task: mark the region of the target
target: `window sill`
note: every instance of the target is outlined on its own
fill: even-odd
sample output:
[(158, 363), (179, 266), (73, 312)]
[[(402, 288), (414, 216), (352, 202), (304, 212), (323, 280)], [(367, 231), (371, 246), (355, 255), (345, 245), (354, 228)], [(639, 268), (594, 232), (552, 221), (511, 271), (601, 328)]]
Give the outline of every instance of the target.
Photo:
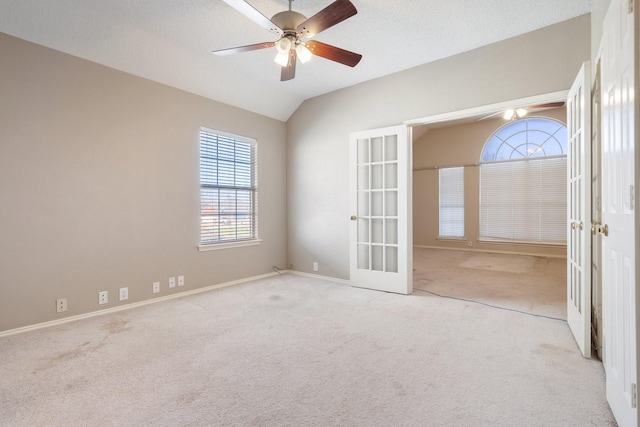
[(436, 240), (441, 241), (466, 241), (466, 238), (464, 237), (443, 236), (438, 236), (436, 239)]
[(566, 243), (541, 242), (519, 241), (514, 241), (495, 239), (491, 239), (483, 238), (478, 240), (479, 243), (503, 244), (520, 245), (539, 246), (543, 246), (566, 247)]
[(256, 240), (238, 241), (226, 243), (218, 243), (203, 245), (198, 245), (198, 250), (202, 252), (205, 251), (210, 251), (228, 249), (242, 247), (261, 245), (262, 240), (258, 239), (254, 239)]

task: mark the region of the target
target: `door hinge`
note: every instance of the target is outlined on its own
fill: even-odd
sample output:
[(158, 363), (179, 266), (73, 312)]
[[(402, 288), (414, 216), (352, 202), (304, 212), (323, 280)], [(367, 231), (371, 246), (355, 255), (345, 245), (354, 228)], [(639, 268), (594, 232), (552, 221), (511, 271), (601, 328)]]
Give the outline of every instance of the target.
[(603, 225), (600, 223), (592, 223), (591, 230), (593, 235), (602, 234), (606, 237), (609, 233), (609, 229), (607, 224)]
[(628, 0), (628, 13), (630, 14), (634, 12), (634, 1), (636, 0)]
[(630, 195), (630, 210), (634, 210), (635, 208), (635, 187), (634, 185), (630, 185), (629, 187)]
[(632, 408), (636, 408), (637, 406), (637, 387), (636, 383), (632, 383), (631, 386), (631, 402)]

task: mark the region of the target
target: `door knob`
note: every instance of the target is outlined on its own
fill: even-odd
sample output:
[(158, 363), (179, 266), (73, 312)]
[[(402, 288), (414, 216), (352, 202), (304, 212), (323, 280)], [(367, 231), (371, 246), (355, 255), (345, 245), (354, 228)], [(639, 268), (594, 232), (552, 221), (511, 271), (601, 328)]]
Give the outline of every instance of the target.
[(356, 215), (352, 215), (350, 218), (351, 221), (355, 221), (357, 220), (357, 216)]

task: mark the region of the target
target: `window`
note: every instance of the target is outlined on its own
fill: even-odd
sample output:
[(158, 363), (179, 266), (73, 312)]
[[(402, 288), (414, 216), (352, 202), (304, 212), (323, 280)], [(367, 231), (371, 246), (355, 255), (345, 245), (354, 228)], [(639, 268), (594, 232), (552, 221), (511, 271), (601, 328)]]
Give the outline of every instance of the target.
[(464, 168), (461, 167), (439, 169), (439, 237), (444, 238), (460, 239), (464, 238)]
[(494, 133), (486, 143), (481, 156), (480, 175), (480, 240), (544, 243), (549, 244), (566, 244), (566, 150), (567, 138), (566, 127), (556, 120), (544, 118), (531, 118), (514, 121), (504, 126)]
[(201, 128), (200, 135), (200, 176), (201, 198), (201, 246), (235, 242), (246, 242), (257, 239), (257, 200), (256, 177), (256, 144), (255, 140)]

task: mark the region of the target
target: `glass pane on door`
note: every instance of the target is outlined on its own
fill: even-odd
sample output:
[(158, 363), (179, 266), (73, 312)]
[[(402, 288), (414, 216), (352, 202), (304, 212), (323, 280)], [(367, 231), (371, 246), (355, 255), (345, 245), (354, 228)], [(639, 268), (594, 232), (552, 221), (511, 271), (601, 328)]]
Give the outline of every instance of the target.
[(398, 148), (397, 137), (379, 137), (368, 139), (358, 139), (357, 144), (357, 207), (358, 229), (358, 269), (388, 272), (398, 272), (398, 264)]

